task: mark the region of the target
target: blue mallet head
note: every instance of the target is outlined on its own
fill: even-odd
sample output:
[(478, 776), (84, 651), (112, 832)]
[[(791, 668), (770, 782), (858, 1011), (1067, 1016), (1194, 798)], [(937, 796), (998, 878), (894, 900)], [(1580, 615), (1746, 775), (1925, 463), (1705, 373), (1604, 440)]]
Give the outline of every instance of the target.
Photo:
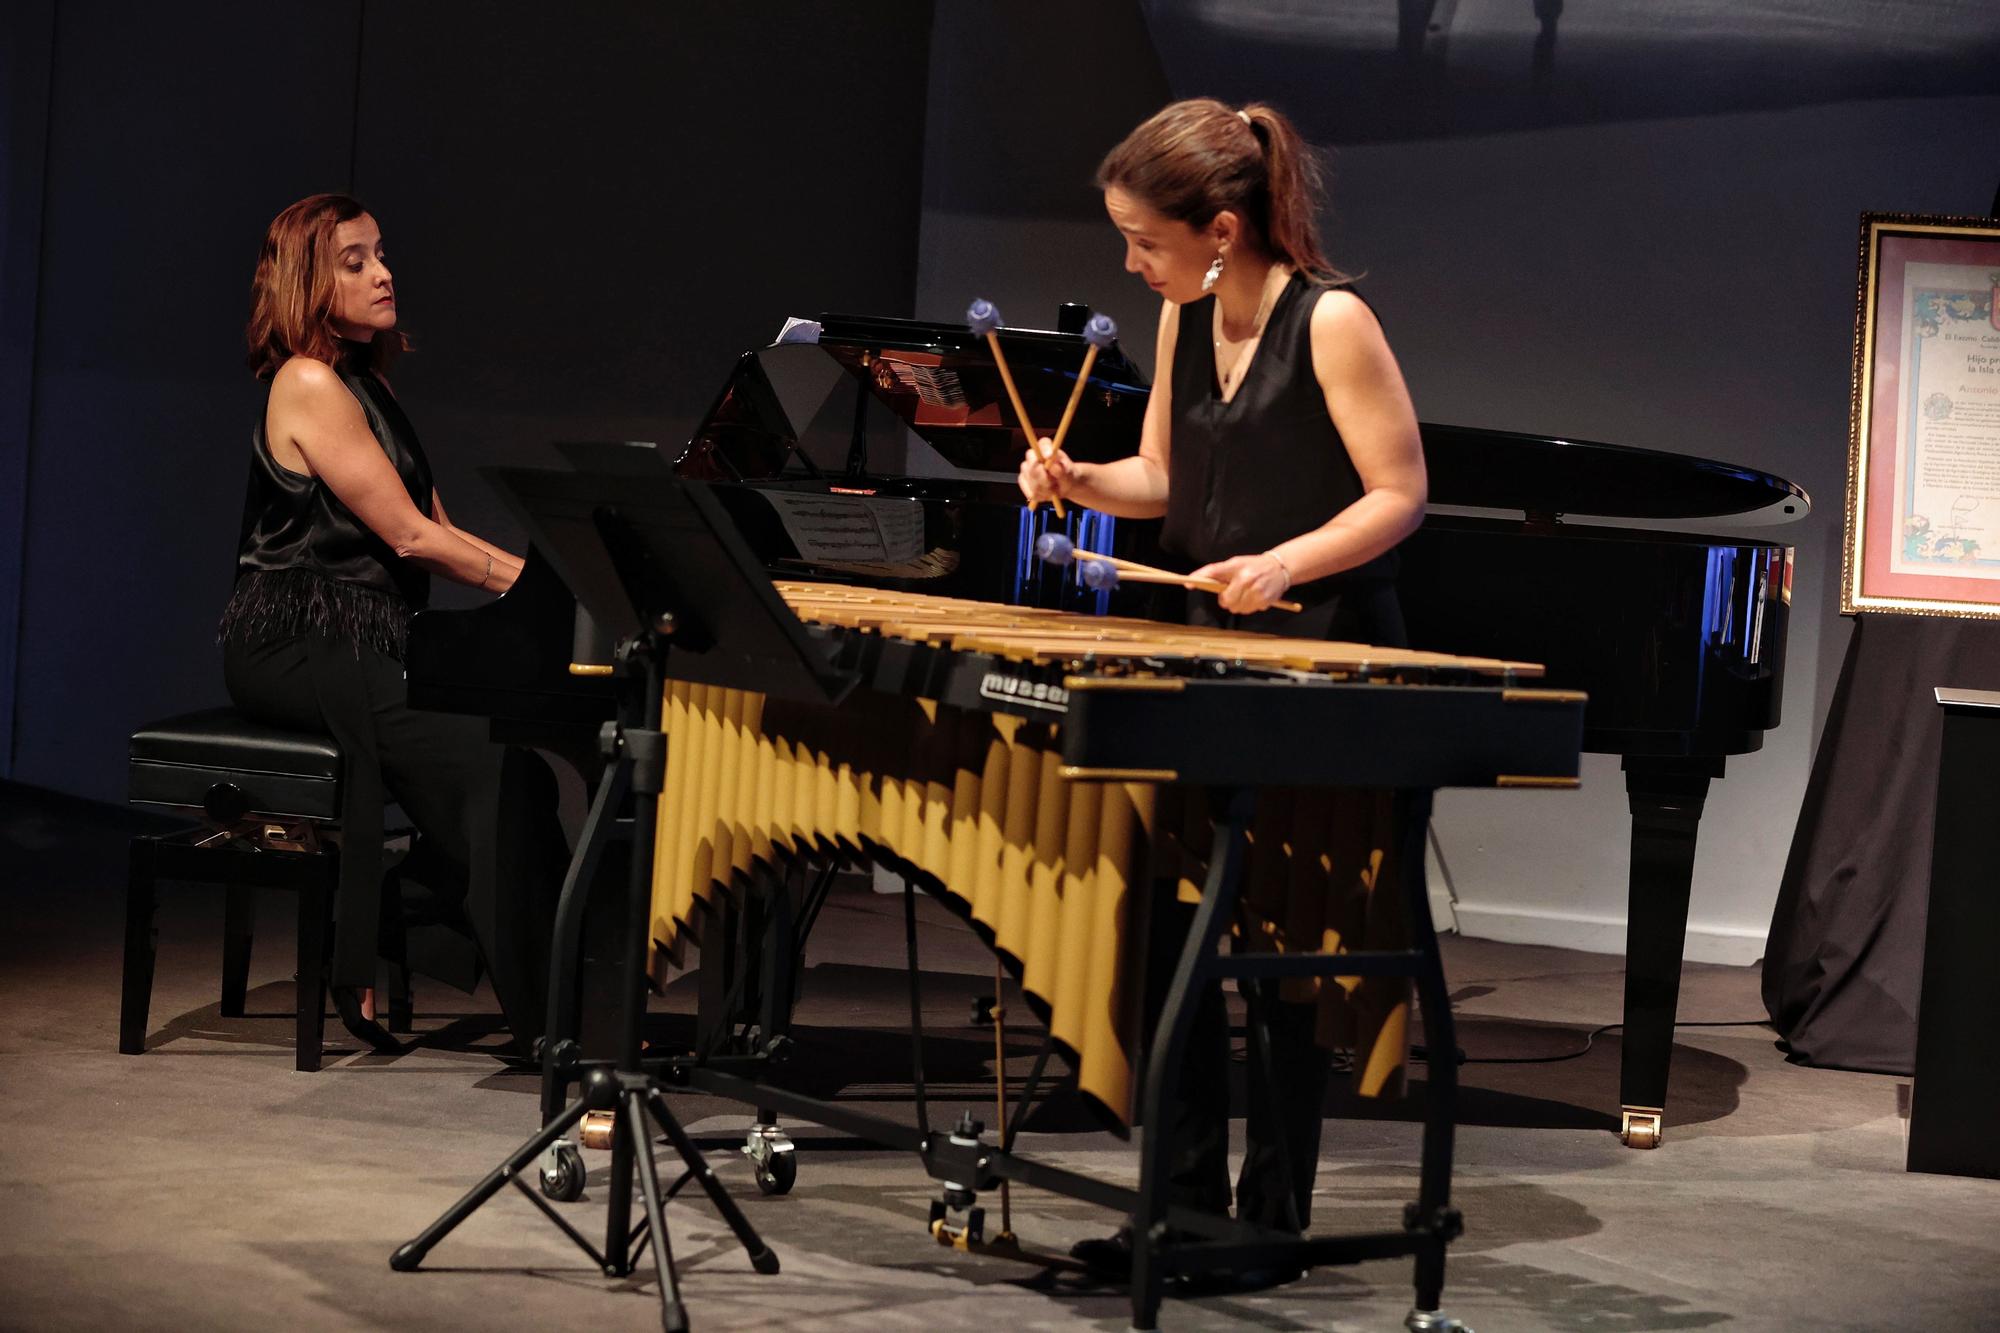
[(1037, 557), (1044, 562), (1057, 565), (1070, 564), (1074, 559), (1074, 548), (1070, 539), (1063, 533), (1050, 531), (1042, 534), (1037, 538), (1035, 549)]
[(973, 300), (967, 311), (966, 321), (972, 332), (977, 335), (984, 335), (995, 332), (1004, 327), (1004, 322), (998, 309), (993, 303), (983, 298)]
[(1100, 350), (1108, 349), (1115, 341), (1117, 336), (1117, 326), (1111, 318), (1102, 313), (1094, 313), (1083, 330), (1083, 336), (1087, 342)]
[(1119, 582), (1119, 570), (1107, 561), (1092, 560), (1083, 563), (1080, 573), (1081, 581), (1093, 591), (1106, 591), (1117, 588)]

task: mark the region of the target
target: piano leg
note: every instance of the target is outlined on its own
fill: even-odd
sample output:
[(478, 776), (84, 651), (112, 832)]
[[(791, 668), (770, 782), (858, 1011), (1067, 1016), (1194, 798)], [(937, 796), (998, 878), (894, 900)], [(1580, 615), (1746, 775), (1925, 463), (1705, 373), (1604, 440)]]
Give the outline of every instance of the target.
[(1631, 1148), (1654, 1148), (1661, 1139), (1699, 822), (1710, 781), (1723, 773), (1721, 757), (1628, 756), (1623, 763), (1633, 821), (1620, 1088), (1622, 1141)]

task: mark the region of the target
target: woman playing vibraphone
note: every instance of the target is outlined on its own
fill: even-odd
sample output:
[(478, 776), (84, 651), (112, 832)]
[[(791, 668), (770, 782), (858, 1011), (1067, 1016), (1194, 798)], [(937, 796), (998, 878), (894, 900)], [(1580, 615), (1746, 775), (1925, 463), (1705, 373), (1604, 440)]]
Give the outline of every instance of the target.
[[(1395, 361), (1372, 311), (1324, 258), (1315, 233), (1317, 177), (1309, 149), (1284, 115), (1259, 103), (1236, 110), (1208, 98), (1174, 103), (1139, 126), (1102, 161), (1097, 177), (1108, 214), (1127, 242), (1125, 266), (1164, 298), (1157, 339), (1157, 378), (1135, 456), (1098, 465), (1030, 452), (1020, 471), (1020, 488), (1032, 503), (1062, 497), (1121, 517), (1164, 517), (1162, 545), (1196, 565), (1193, 574), (1226, 584), (1218, 595), (1189, 594), (1190, 621), (1397, 647), (1405, 638), (1394, 586), (1395, 546), (1421, 522), (1427, 486), (1416, 419)], [(1302, 1231), (1308, 1220), (1329, 1052), (1314, 1040), (1314, 1007), (1281, 999), (1275, 983), (1242, 983), (1253, 1017), (1269, 1024), (1269, 1050), (1252, 1041), (1246, 1155), (1236, 1191), (1237, 1216), (1269, 1226)], [(1213, 1077), (1192, 1077), (1173, 1134), (1173, 1202), (1227, 1212), (1228, 1030), (1220, 995), (1211, 989), (1193, 1035), (1190, 1060)], [(1149, 975), (1163, 981), (1184, 936), (1185, 915), (1156, 913)], [(1077, 1257), (1114, 1272), (1129, 1265), (1129, 1233), (1077, 1246)], [(1282, 597), (1304, 605), (1297, 615), (1268, 609)]]

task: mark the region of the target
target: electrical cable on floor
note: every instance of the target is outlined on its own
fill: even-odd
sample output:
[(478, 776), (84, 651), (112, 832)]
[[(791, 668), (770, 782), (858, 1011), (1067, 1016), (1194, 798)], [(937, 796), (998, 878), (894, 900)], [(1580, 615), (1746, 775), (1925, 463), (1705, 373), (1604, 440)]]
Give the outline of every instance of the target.
[[(1587, 1034), (1581, 1047), (1574, 1050), (1551, 1055), (1504, 1057), (1466, 1055), (1462, 1048), (1458, 1051), (1458, 1064), (1530, 1064), (1557, 1063), (1581, 1058), (1591, 1050), (1597, 1037), (1625, 1026), (1621, 1021), (1598, 1026)], [(1771, 1027), (1771, 1020), (1765, 1019), (1709, 1022), (1676, 1022), (1673, 1028)], [(1353, 1065), (1353, 1052), (1344, 1048), (1334, 1052), (1330, 1070), (1334, 1075), (1351, 1072)], [(1237, 1064), (1247, 1061), (1247, 1047), (1232, 1041), (1231, 1060)], [(1410, 1046), (1410, 1058), (1417, 1062), (1428, 1062), (1427, 1048), (1420, 1044)]]
[[(1592, 1030), (1586, 1037), (1582, 1046), (1572, 1051), (1545, 1056), (1497, 1057), (1475, 1057), (1460, 1054), (1460, 1064), (1529, 1064), (1561, 1062), (1580, 1058), (1590, 1051), (1597, 1036), (1621, 1028), (1625, 1025), (1621, 1022), (1602, 1025)], [(1710, 1028), (1752, 1026), (1770, 1026), (1770, 1019), (1709, 1022), (1675, 1022), (1674, 1028)]]

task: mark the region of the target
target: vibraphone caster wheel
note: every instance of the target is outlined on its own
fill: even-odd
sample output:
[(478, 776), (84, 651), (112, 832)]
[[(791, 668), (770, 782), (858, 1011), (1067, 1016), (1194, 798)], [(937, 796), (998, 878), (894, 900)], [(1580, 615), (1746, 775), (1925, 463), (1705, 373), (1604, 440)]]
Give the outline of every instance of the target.
[(1424, 1311), (1413, 1308), (1405, 1319), (1405, 1327), (1408, 1333), (1475, 1333), (1472, 1329), (1458, 1320), (1444, 1315), (1442, 1311)]
[(954, 1223), (951, 1218), (954, 1211), (959, 1211), (959, 1207), (940, 1198), (932, 1201), (929, 1211), (929, 1231), (940, 1246), (964, 1250), (983, 1244), (984, 1209), (976, 1206), (963, 1208), (964, 1218), (963, 1223)]
[(796, 1180), (796, 1155), (788, 1151), (773, 1156), (768, 1163), (756, 1169), (755, 1178), (761, 1193), (767, 1196), (777, 1196), (789, 1193)]
[(789, 1138), (776, 1126), (756, 1125), (749, 1131), (742, 1151), (751, 1161), (756, 1182), (761, 1193), (767, 1196), (781, 1196), (790, 1192), (796, 1180), (797, 1168), (795, 1147)]
[(561, 1202), (571, 1202), (580, 1198), (584, 1192), (587, 1175), (581, 1151), (576, 1143), (561, 1139), (546, 1152), (540, 1172), (540, 1187), (544, 1197)]
[(1636, 1149), (1653, 1149), (1659, 1145), (1663, 1137), (1663, 1109), (1646, 1107), (1622, 1107), (1620, 1139), (1625, 1146)]

